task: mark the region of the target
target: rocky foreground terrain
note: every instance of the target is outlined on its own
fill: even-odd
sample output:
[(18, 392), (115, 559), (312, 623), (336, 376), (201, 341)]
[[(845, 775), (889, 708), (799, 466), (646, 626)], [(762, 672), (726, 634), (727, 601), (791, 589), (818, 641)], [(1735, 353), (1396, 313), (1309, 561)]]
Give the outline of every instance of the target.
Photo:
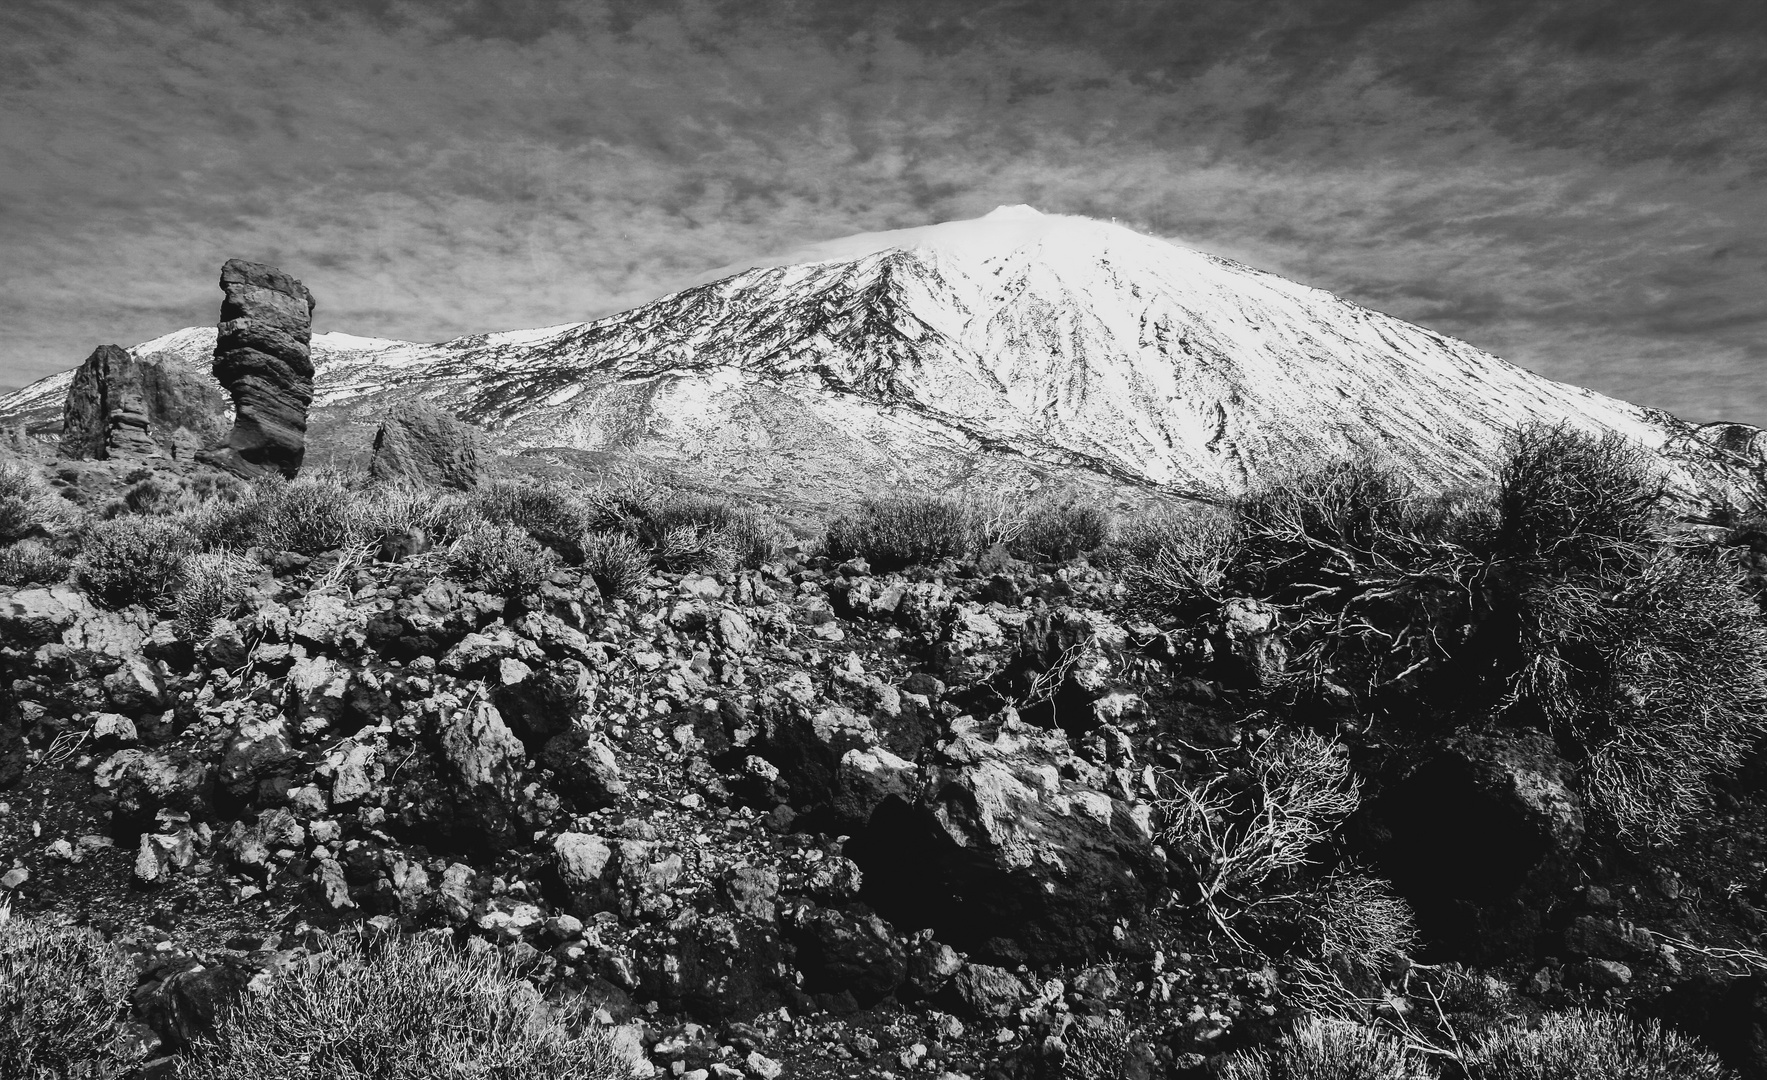
[[(1465, 347), (1193, 252), (1138, 282), (1115, 232), (1017, 214), (738, 276), (602, 323), (439, 348), (452, 360), (364, 345), (358, 413), (311, 330), (312, 294), (276, 268), (230, 261), (207, 380), (185, 358), (102, 347), (68, 378), (15, 395), (0, 481), (0, 1076), (794, 1078), (1354, 1080), (1767, 1077), (1767, 641), (1767, 462), (1757, 429), (1682, 422), (1543, 381)], [(1081, 327), (1084, 295), (1140, 298), (1143, 286), (1194, 332), (1144, 325), (1157, 360), (1123, 354), (1121, 327)], [(1204, 436), (1158, 404), (1155, 383), (1233, 402)], [(1374, 409), (1345, 403), (1375, 368), (1400, 380)], [(717, 330), (722, 353), (644, 335)], [(710, 416), (729, 445), (669, 423)], [(739, 469), (789, 437), (761, 481)], [(811, 453), (823, 429), (846, 433), (826, 460)], [(627, 424), (608, 442), (571, 419)]]
[[(0, 734), (0, 879), (14, 915), (71, 918), (126, 944), (140, 968), (130, 1000), (134, 1061), (161, 1075), (223, 1006), (323, 957), (338, 934), (439, 931), (497, 953), (574, 1017), (616, 1029), (641, 1073), (727, 1077), (1201, 1076), (1232, 1051), (1268, 1043), (1301, 1013), (1343, 1014), (1462, 1062), (1473, 1033), (1584, 1003), (1670, 1018), (1754, 1077), (1763, 1073), (1767, 812), (1749, 766), (1717, 772), (1681, 820), (1628, 837), (1567, 742), (1481, 695), (1462, 652), (1391, 653), (1368, 679), (1360, 632), (1320, 628), (1318, 602), (1214, 589), (1176, 604), (1149, 589), (1144, 547), (1080, 530), (1066, 555), (1014, 539), (914, 557), (871, 538), (885, 565), (842, 551), (843, 533), (711, 556), (704, 569), (672, 569), (659, 548), (622, 579), (511, 492), (530, 491), (587, 514), (560, 486), (496, 480), (469, 496), (306, 479), (191, 507), (193, 476), (170, 462), (139, 469), (121, 507), (182, 490), (181, 513), (112, 516), (129, 533), (185, 528), (191, 552), (231, 529), (261, 529), (223, 607), (201, 606), (191, 562), (156, 596), (106, 578), (88, 541), (69, 578), (0, 589), (7, 705)], [(448, 536), (433, 510), (504, 506), (562, 551), (523, 568), (462, 561), (462, 544), (411, 543), (413, 528)], [(1188, 816), (1180, 791), (1262, 792), (1243, 811), (1304, 825), (1264, 870), (1237, 877), (1209, 858), (1205, 834), (1251, 836), (1240, 810)], [(1767, 564), (1767, 534), (1741, 527), (1699, 534), (1750, 565)], [(1435, 599), (1436, 631), (1472, 641), (1497, 617)], [(1324, 802), (1285, 810), (1271, 787), (1281, 770)], [(1417, 614), (1369, 608), (1364, 625), (1386, 635)]]

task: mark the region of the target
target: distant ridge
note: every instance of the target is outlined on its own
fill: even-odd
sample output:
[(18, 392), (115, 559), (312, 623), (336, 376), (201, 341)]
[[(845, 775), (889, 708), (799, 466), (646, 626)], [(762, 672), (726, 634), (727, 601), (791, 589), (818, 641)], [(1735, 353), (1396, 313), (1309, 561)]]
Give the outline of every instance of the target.
[[(711, 480), (841, 494), (892, 486), (944, 487), (974, 481), (1050, 482), (1064, 479), (1182, 494), (1220, 495), (1328, 458), (1386, 456), (1433, 484), (1487, 477), (1506, 433), (1526, 421), (1566, 422), (1591, 431), (1613, 430), (1700, 469), (1698, 430), (1671, 416), (1538, 376), (1456, 340), (1261, 271), (1100, 221), (1008, 206), (973, 220), (848, 237), (732, 268), (715, 279), (602, 320), (422, 344), (335, 334), (315, 335), (316, 409), (353, 431), (392, 399), (417, 395), (485, 426), (503, 447), (621, 455), (699, 472)], [(142, 344), (133, 351), (205, 366), (215, 331), (193, 327)], [(66, 387), (56, 375), (0, 400), (0, 416), (43, 415)]]

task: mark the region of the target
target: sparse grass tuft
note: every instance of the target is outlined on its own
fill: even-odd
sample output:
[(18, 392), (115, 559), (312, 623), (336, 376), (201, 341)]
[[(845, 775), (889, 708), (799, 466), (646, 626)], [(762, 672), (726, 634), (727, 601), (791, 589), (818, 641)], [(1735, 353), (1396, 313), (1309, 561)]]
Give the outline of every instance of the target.
[(1398, 1040), (1361, 1026), (1343, 1021), (1310, 1018), (1302, 1020), (1272, 1048), (1240, 1052), (1227, 1058), (1219, 1071), (1220, 1080), (1427, 1080), (1435, 1075), (1423, 1057), (1410, 1051)]
[(583, 570), (591, 576), (602, 593), (609, 600), (633, 597), (644, 585), (651, 573), (650, 554), (640, 542), (625, 532), (594, 530), (583, 535), (581, 545), (584, 555)]
[(215, 620), (233, 616), (250, 596), (264, 569), (257, 563), (232, 551), (197, 552), (186, 556), (179, 567), (177, 587), (173, 599), (176, 628), (186, 640), (200, 641), (206, 638)]
[(1472, 1075), (1484, 1080), (1686, 1080), (1723, 1080), (1734, 1075), (1715, 1056), (1690, 1040), (1650, 1019), (1636, 1024), (1621, 1014), (1583, 1010), (1549, 1015), (1535, 1028), (1505, 1027), (1481, 1040), (1474, 1051)]
[(341, 939), (329, 963), (297, 966), (278, 978), (266, 993), (248, 996), (220, 1017), (214, 1034), (195, 1043), (180, 1072), (188, 1080), (322, 1080), (431, 1080), (436, 1077), (546, 1077), (550, 1080), (630, 1080), (631, 1068), (601, 1028), (573, 1034), (550, 1010), (534, 987), (523, 981), (493, 952), (471, 954), (433, 936), (388, 938), (371, 944)]
[(119, 1059), (118, 1041), (128, 1014), (129, 995), (136, 985), (136, 972), (125, 954), (94, 931), (7, 913), (0, 907), (0, 1077), (35, 1078), (119, 1075), (127, 1063)]

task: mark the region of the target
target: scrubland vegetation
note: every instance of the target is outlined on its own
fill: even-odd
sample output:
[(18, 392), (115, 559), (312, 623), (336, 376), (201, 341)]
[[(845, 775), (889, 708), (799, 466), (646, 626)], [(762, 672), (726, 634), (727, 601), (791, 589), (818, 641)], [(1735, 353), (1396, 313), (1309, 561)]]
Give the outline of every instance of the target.
[[(1644, 456), (1621, 440), (1544, 427), (1517, 432), (1493, 486), (1449, 493), (1420, 491), (1388, 462), (1340, 463), (1259, 487), (1231, 505), (1165, 505), (1117, 516), (1075, 499), (973, 500), (902, 496), (864, 501), (830, 521), (819, 543), (796, 542), (761, 513), (631, 478), (583, 486), (499, 478), (470, 493), (443, 493), (322, 474), (283, 484), (180, 486), (147, 480), (98, 513), (73, 510), (24, 467), (0, 467), (0, 584), (77, 583), (106, 606), (146, 605), (167, 613), (190, 641), (249, 604), (279, 559), (342, 567), (403, 560), (501, 597), (534, 593), (560, 567), (578, 567), (610, 602), (640, 598), (655, 573), (725, 573), (764, 566), (790, 552), (875, 574), (956, 566), (1085, 563), (1108, 573), (1124, 610), (1159, 631), (1215, 624), (1227, 610), (1269, 614), (1279, 628), (1270, 651), (1238, 653), (1226, 622), (1191, 662), (1231, 687), (1248, 718), (1241, 739), (1160, 764), (1152, 824), (1171, 873), (1168, 908), (1203, 915), (1231, 946), (1281, 960), (1293, 1022), (1278, 1041), (1218, 1062), (1224, 1080), (1377, 1080), (1460, 1076), (1495, 1079), (1724, 1077), (1718, 1059), (1673, 1030), (1611, 1012), (1487, 1010), (1488, 1025), (1462, 1031), (1447, 1020), (1452, 996), (1485, 993), (1464, 971), (1412, 965), (1428, 943), (1394, 882), (1349, 855), (1344, 825), (1422, 749), (1456, 732), (1540, 731), (1573, 771), (1591, 834), (1623, 851), (1647, 853), (1673, 842), (1712, 807), (1712, 786), (1735, 773), (1767, 734), (1767, 635), (1760, 585), (1737, 546), (1767, 526), (1767, 504), (1732, 509), (1716, 526), (1684, 523)], [(616, 1076), (619, 1065), (603, 1041), (567, 1030), (498, 959), (417, 938), (340, 947), (333, 962), (304, 969), (234, 1011), (188, 1061), (185, 1076)], [(0, 927), (0, 1075), (36, 1076), (103, 1058), (126, 1011), (127, 965), (94, 934), (16, 919)], [(1115, 1016), (1074, 1027), (1067, 1043), (1068, 1076), (1121, 1076), (1137, 1029)]]

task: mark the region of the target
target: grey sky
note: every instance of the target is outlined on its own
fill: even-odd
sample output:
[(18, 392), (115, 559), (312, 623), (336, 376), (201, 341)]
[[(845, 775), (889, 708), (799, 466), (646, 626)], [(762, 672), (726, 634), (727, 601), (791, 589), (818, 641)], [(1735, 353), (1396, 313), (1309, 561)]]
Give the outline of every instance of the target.
[(0, 384), (18, 384), (76, 363), (99, 342), (128, 344), (216, 317), (218, 266), (230, 255), (272, 261), (307, 281), (319, 298), (318, 329), (421, 340), (589, 318), (641, 302), (742, 257), (843, 234), (979, 215), (1004, 202), (1104, 217), (1262, 267), (1457, 336), (1543, 373), (1694, 417), (1767, 422), (1767, 126), (1767, 5), (1711, 0), (1564, 2), (1553, 0), (819, 0), (253, 0), (9, 0), (0, 7)]

